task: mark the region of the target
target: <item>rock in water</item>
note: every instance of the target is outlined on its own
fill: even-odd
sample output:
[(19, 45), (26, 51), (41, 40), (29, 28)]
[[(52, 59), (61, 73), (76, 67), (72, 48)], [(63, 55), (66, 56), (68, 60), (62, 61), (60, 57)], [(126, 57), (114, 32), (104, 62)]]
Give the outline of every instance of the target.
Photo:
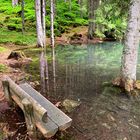
[(62, 102), (62, 106), (64, 106), (67, 111), (70, 112), (72, 111), (81, 104), (79, 101), (72, 100), (68, 99), (66, 99)]

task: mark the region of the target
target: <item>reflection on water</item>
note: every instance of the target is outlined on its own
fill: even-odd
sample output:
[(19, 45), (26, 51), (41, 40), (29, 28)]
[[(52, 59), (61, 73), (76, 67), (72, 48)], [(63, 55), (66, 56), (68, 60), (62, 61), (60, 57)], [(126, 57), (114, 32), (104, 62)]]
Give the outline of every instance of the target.
[[(119, 73), (120, 63), (121, 54), (122, 46), (117, 43), (106, 43), (102, 44), (92, 45), (72, 46), (68, 46), (64, 47), (59, 45), (56, 49), (56, 62), (55, 66), (56, 74), (56, 80), (54, 83), (51, 77), (49, 83), (51, 88), (49, 93), (57, 100), (62, 99), (60, 100), (67, 98), (76, 99), (84, 99), (93, 98), (101, 92), (101, 86), (103, 82), (107, 82), (111, 80), (113, 78)], [(52, 65), (54, 68), (54, 63), (50, 63), (49, 66), (49, 74), (53, 76)], [(54, 93), (53, 86), (56, 87)]]
[[(55, 103), (67, 99), (71, 99), (76, 101), (80, 101), (81, 104), (68, 114), (73, 120), (72, 127), (67, 131), (70, 137), (66, 135), (66, 139), (65, 137), (64, 140), (120, 140), (129, 139), (138, 140), (140, 137), (139, 129), (140, 127), (140, 101), (132, 101), (126, 97), (118, 95), (119, 90), (111, 87), (112, 86), (107, 87), (103, 86), (106, 82), (109, 82), (119, 74), (120, 65), (121, 61), (122, 47), (119, 43), (107, 43), (93, 45), (71, 46), (57, 46), (55, 52), (56, 52), (55, 61), (52, 62), (51, 56), (51, 52), (48, 48), (47, 53), (49, 69), (49, 92), (47, 92), (47, 97), (53, 101), (54, 99)], [(35, 77), (37, 78), (39, 74), (38, 64), (39, 60), (37, 59), (39, 52), (38, 50), (33, 50), (25, 53), (30, 56), (33, 55), (33, 62), (30, 66), (28, 72), (34, 72)], [(140, 67), (138, 64), (138, 69)], [(138, 76), (140, 76), (138, 71)]]

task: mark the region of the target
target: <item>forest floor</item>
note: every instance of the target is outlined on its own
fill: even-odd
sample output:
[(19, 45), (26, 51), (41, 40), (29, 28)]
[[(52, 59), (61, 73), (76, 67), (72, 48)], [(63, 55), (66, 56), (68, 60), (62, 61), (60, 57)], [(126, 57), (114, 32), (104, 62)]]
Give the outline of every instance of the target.
[[(130, 100), (130, 99), (122, 95), (113, 95), (112, 92), (114, 93), (115, 91), (109, 88), (109, 89), (105, 88), (104, 93), (100, 95), (99, 99), (92, 102), (84, 102), (71, 113), (71, 116), (73, 116), (73, 124), (71, 128), (67, 131), (61, 134), (55, 135), (57, 136), (50, 140), (139, 140), (140, 138), (140, 117), (139, 119), (140, 113), (140, 101), (134, 99)], [(4, 98), (4, 94), (2, 90), (2, 83), (0, 82), (0, 140), (29, 140), (28, 136), (26, 132), (25, 122), (21, 111), (16, 109), (17, 108), (10, 107)], [(24, 71), (17, 66), (20, 62), (14, 59), (7, 59), (7, 58), (12, 50), (31, 47), (32, 46), (22, 46), (11, 44), (1, 44), (0, 46), (6, 49), (0, 53), (1, 58), (0, 59), (0, 65), (4, 65), (3, 71), (0, 71), (0, 80), (1, 82), (4, 75), (10, 76), (13, 80), (17, 82), (22, 81), (26, 75)], [(71, 34), (65, 34), (60, 37), (56, 39), (57, 44), (69, 44), (71, 40), (70, 39), (75, 33), (82, 34), (83, 37), (81, 42), (77, 41), (71, 43), (87, 43), (86, 34), (88, 28), (82, 27), (81, 31), (78, 29), (73, 29)], [(98, 39), (95, 40), (89, 42), (91, 43), (99, 42), (103, 40)]]

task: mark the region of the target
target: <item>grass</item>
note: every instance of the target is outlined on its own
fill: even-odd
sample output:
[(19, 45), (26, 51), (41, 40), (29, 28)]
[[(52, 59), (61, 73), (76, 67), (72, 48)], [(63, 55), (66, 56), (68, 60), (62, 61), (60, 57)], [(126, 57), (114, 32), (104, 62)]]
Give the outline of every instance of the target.
[(7, 50), (6, 48), (0, 46), (0, 52), (3, 52)]
[(36, 43), (36, 37), (34, 32), (25, 32), (25, 34), (20, 33), (22, 32), (10, 31), (6, 29), (2, 28), (0, 30), (1, 34), (0, 35), (0, 43), (13, 43), (17, 45), (32, 45)]

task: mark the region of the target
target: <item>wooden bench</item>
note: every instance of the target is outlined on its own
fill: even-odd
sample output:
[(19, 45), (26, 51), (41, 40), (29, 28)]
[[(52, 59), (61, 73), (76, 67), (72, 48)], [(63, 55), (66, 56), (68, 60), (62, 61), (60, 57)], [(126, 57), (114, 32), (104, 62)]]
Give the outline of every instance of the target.
[(14, 100), (19, 107), (23, 110), (26, 122), (28, 133), (31, 135), (36, 135), (36, 127), (42, 133), (44, 137), (48, 138), (54, 136), (58, 130), (62, 131), (66, 129), (71, 126), (72, 119), (70, 118), (64, 113), (49, 101), (38, 92), (34, 89), (28, 84), (26, 83), (18, 85), (8, 77), (5, 77), (3, 81), (2, 80), (3, 86), (3, 87), (6, 99), (8, 100), (10, 104), (12, 104)]

